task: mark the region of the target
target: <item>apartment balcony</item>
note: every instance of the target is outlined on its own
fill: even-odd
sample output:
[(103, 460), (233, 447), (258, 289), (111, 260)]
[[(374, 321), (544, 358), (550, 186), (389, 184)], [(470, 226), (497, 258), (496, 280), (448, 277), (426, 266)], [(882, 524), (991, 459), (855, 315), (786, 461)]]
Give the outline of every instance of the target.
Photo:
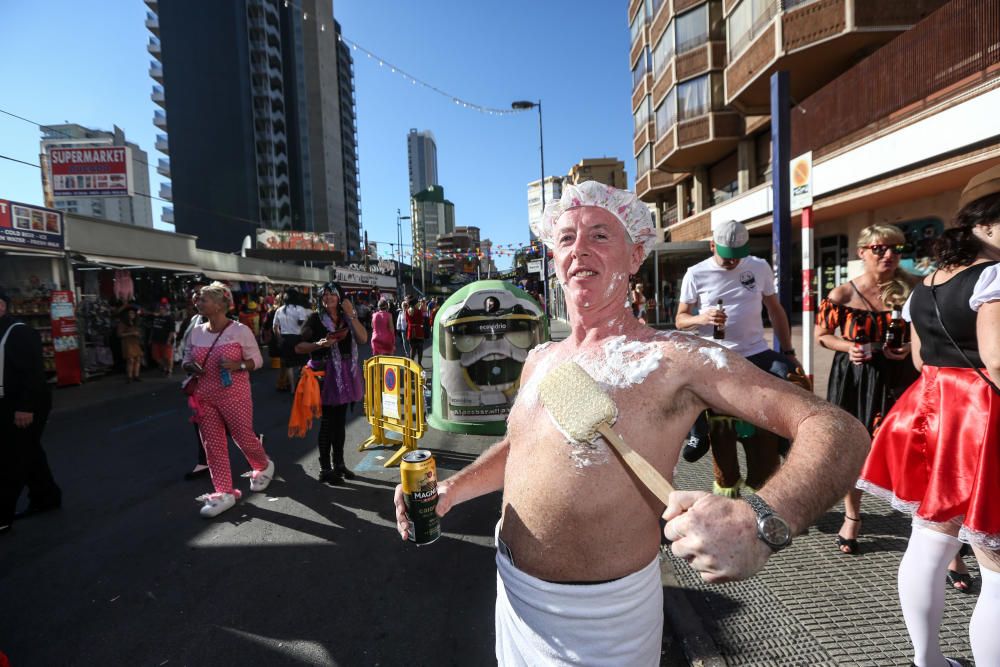
[(640, 103), (644, 101), (646, 96), (652, 93), (653, 87), (653, 77), (651, 73), (646, 73), (641, 79), (634, 89), (632, 97), (632, 106), (633, 112), (636, 110)]
[(712, 234), (711, 223), (711, 210), (703, 210), (705, 211), (686, 217), (681, 221), (667, 227), (666, 231), (669, 235), (670, 241), (675, 242), (682, 242), (699, 241), (710, 238)]
[(162, 222), (168, 224), (174, 224), (174, 214), (173, 207), (165, 207), (162, 209), (161, 220)]
[(156, 81), (161, 84), (163, 83), (163, 73), (162, 64), (157, 60), (150, 60), (149, 73), (150, 77)]
[(801, 101), (845, 71), (863, 56), (883, 45), (943, 5), (946, 0), (772, 0), (756, 18), (738, 14), (751, 0), (726, 0), (725, 7), (729, 29), (729, 64), (725, 72), (726, 103), (747, 115), (769, 113), (771, 75), (778, 70), (790, 72), (791, 98)]
[(169, 158), (161, 158), (158, 160), (157, 171), (158, 173), (167, 178), (171, 178), (170, 167), (170, 163)]
[(718, 111), (708, 111), (696, 117), (684, 119), (670, 126), (656, 142), (653, 151), (653, 164), (656, 169), (673, 172), (689, 171), (697, 167), (713, 163), (724, 157), (735, 149), (739, 141), (744, 136), (745, 126), (743, 116), (737, 112), (722, 110)]
[(684, 178), (687, 174), (676, 174), (652, 169), (638, 176), (635, 185), (635, 193), (641, 200), (650, 203), (654, 203), (668, 191), (673, 190), (678, 182)]
[(157, 134), (155, 141), (155, 149), (169, 156), (169, 148), (168, 139), (166, 134)]
[(159, 196), (160, 198), (165, 200), (172, 201), (172, 187), (170, 183), (161, 183), (160, 187)]
[(159, 40), (156, 36), (151, 36), (148, 41), (147, 49), (149, 53), (158, 58), (160, 57), (161, 53), (161, 45)]
[(156, 104), (165, 110), (165, 95), (163, 87), (159, 85), (154, 85), (152, 91), (151, 96), (151, 100)]
[(654, 142), (656, 137), (655, 122), (651, 119), (645, 123), (634, 133), (634, 146), (633, 155), (638, 156), (644, 147)]
[(154, 35), (158, 37), (160, 36), (159, 27), (159, 23), (157, 14), (151, 12), (147, 12), (145, 21), (145, 25), (150, 32)]
[[(799, 103), (804, 114), (796, 113), (791, 132), (792, 156), (812, 150), (815, 159), (876, 134), (905, 125), (935, 109), (941, 109), (997, 86), (1000, 69), (1000, 5), (982, 0), (954, 0)], [(859, 95), (857, 91), (875, 91), (879, 94)], [(928, 44), (945, 45), (940, 48), (928, 48)]]
[(167, 130), (167, 120), (165, 112), (157, 110), (153, 112), (154, 114), (153, 124), (157, 127), (165, 131)]
[(656, 45), (659, 41), (669, 22), (674, 15), (672, 8), (672, 2), (669, 0), (661, 0), (659, 6), (655, 9), (649, 29), (649, 44)]

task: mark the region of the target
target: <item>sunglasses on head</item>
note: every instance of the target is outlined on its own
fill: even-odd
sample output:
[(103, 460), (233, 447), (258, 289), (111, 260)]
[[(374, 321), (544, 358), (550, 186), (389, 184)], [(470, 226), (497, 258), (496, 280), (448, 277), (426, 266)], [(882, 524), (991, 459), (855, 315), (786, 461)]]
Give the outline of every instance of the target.
[(878, 257), (882, 257), (890, 250), (900, 257), (907, 249), (907, 244), (903, 243), (899, 244), (874, 244), (863, 246), (861, 247), (868, 249)]

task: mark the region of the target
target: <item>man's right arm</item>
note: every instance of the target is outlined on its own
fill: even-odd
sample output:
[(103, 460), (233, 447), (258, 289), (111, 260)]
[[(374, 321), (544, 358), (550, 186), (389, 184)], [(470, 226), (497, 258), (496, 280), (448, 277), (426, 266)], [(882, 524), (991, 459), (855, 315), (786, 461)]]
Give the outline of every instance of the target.
[[(438, 502), (436, 511), (439, 516), (443, 516), (455, 505), (501, 489), (503, 487), (506, 464), (509, 451), (509, 442), (506, 438), (492, 446), (481, 455), (469, 466), (450, 478), (438, 483)], [(394, 500), (398, 531), (403, 539), (408, 539), (408, 517), (403, 497), (402, 484), (395, 487)]]
[(678, 304), (677, 311), (675, 315), (675, 326), (679, 329), (691, 329), (695, 328), (701, 324), (700, 315), (695, 315), (691, 312), (694, 304), (682, 302)]
[(15, 395), (9, 395), (15, 411), (33, 413), (40, 410), (45, 401), (45, 394), (48, 390), (45, 375), (41, 340), (37, 332), (27, 326), (18, 326), (10, 330), (5, 357), (6, 362), (10, 368), (9, 377), (20, 377), (20, 391)]

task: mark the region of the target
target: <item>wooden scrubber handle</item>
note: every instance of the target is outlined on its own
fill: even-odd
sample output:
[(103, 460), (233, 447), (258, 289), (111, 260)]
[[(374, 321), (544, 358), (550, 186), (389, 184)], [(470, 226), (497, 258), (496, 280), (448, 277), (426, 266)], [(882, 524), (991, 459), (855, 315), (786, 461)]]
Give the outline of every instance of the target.
[(606, 422), (602, 422), (597, 429), (613, 447), (624, 462), (652, 493), (666, 505), (668, 504), (668, 496), (674, 489), (670, 483), (644, 458), (628, 446), (620, 435)]

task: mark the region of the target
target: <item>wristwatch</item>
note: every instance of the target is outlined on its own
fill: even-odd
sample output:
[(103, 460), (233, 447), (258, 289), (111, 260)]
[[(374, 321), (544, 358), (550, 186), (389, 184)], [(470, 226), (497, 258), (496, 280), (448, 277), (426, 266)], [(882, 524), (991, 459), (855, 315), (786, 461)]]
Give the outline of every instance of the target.
[(793, 348), (789, 349), (782, 349), (781, 352), (782, 354), (790, 356), (794, 356), (796, 354), (796, 350)]
[(755, 494), (740, 495), (753, 509), (757, 517), (757, 529), (758, 537), (776, 553), (791, 544), (792, 538), (792, 532), (786, 521), (776, 514), (772, 508), (761, 498)]
[(245, 371), (247, 370), (247, 366), (245, 361), (241, 361), (240, 368), (241, 371)]

